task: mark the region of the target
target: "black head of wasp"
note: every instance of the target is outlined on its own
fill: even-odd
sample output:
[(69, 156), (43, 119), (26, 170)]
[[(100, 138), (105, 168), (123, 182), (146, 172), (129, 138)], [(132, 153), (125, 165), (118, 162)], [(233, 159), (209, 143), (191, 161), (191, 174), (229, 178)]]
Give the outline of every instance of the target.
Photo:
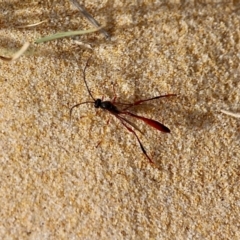
[(122, 125), (131, 133), (135, 136), (139, 144), (142, 151), (147, 158), (151, 164), (155, 164), (152, 160), (148, 155), (143, 145), (135, 131), (136, 130), (142, 133), (140, 129), (137, 127), (135, 123), (125, 118), (124, 115), (126, 116), (127, 115), (134, 118), (138, 119), (142, 121), (148, 125), (162, 132), (166, 133), (170, 133), (170, 129), (161, 123), (155, 120), (143, 117), (132, 113), (127, 110), (131, 108), (131, 107), (139, 105), (145, 102), (161, 98), (166, 97), (176, 96), (176, 94), (169, 94), (157, 96), (155, 97), (142, 100), (139, 100), (135, 102), (130, 104), (126, 103), (119, 103), (117, 104), (124, 105), (124, 108), (120, 111), (116, 105), (115, 100), (111, 101), (104, 101), (98, 98), (96, 100), (93, 96), (88, 86), (86, 79), (86, 69), (88, 65), (90, 58), (89, 58), (83, 70), (83, 79), (87, 90), (89, 94), (93, 101), (88, 101), (80, 103), (77, 104), (71, 107), (70, 112), (70, 117), (71, 119), (73, 109), (83, 104), (87, 104), (89, 103), (94, 104), (95, 109), (96, 108), (100, 108), (107, 111), (118, 119), (119, 119)]

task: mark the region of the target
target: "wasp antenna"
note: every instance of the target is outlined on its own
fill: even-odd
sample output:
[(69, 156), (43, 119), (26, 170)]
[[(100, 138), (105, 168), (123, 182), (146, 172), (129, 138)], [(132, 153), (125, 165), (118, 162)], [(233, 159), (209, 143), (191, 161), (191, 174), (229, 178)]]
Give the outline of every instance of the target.
[(86, 77), (86, 70), (88, 66), (89, 62), (91, 58), (92, 57), (89, 57), (83, 70), (83, 76), (84, 82), (86, 86), (88, 92), (92, 99), (95, 101), (95, 99), (92, 94), (87, 84)]
[(88, 101), (86, 102), (84, 102), (76, 104), (70, 108), (70, 121), (71, 123), (72, 113), (73, 109), (77, 107), (78, 107), (83, 104), (93, 103), (95, 102)]

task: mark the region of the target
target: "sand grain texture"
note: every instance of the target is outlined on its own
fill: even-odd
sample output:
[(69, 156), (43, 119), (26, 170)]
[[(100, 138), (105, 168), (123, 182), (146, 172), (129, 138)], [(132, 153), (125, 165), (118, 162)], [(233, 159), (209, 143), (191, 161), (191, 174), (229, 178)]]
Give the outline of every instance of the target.
[[(101, 1), (84, 1), (88, 10), (112, 34), (112, 42), (106, 41), (99, 32), (83, 36), (78, 39), (93, 44), (93, 50), (85, 49), (74, 44), (71, 38), (33, 46), (30, 53), (13, 62), (0, 62), (0, 215), (0, 239), (203, 239), (240, 239), (240, 177), (239, 156), (240, 124), (239, 119), (220, 113), (221, 109), (239, 112), (240, 90), (240, 69), (239, 64), (240, 52), (240, 5), (235, 1), (224, 3), (220, 1), (201, 1), (194, 3), (175, 1), (121, 1)], [(62, 1), (1, 1), (0, 54), (10, 54), (6, 49), (15, 51), (26, 41), (32, 42), (39, 37), (61, 31), (87, 29), (92, 27), (69, 2)], [(160, 121), (171, 129), (171, 134), (162, 134), (141, 123), (137, 123), (145, 134), (140, 138), (159, 169), (153, 168), (142, 153), (135, 138), (123, 128), (117, 119), (102, 111), (96, 111), (90, 104), (74, 110), (71, 124), (68, 110), (76, 103), (89, 100), (82, 78), (82, 70), (90, 54), (92, 58), (87, 71), (87, 81), (94, 96), (110, 100), (114, 97), (113, 84), (119, 101), (129, 102), (168, 93), (177, 93), (178, 97), (153, 101), (150, 107), (135, 108), (134, 112)], [(14, 26), (34, 23), (46, 19), (51, 19), (48, 23), (29, 29), (18, 29)]]

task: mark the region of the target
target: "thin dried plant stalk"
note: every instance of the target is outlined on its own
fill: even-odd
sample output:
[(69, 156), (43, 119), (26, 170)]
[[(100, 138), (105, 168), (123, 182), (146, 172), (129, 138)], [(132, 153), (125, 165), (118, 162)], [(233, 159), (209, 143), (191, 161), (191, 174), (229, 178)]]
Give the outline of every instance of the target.
[[(77, 0), (70, 0), (72, 3), (80, 12), (91, 24), (97, 28), (100, 28), (101, 26), (88, 12), (83, 5), (84, 4), (80, 4)], [(101, 28), (100, 32), (104, 35), (107, 40), (110, 40), (111, 37), (107, 31), (102, 28)]]
[(13, 56), (11, 57), (0, 56), (0, 60), (1, 59), (5, 61), (13, 61), (17, 59), (26, 52), (30, 45), (29, 41), (28, 43), (27, 41), (21, 48), (20, 50), (13, 54)]
[(221, 112), (227, 115), (234, 116), (232, 117), (240, 118), (240, 113), (235, 113), (228, 111), (224, 110), (220, 110)]
[(48, 21), (49, 20), (43, 20), (43, 21), (31, 24), (19, 26), (17, 26), (15, 27), (21, 29), (24, 28), (29, 28), (37, 26), (42, 24)]

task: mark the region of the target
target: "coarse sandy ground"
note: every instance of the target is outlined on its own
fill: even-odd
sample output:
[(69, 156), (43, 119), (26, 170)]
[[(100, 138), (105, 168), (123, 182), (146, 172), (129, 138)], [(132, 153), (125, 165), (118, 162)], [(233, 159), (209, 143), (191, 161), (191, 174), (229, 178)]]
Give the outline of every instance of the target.
[[(0, 1), (0, 54), (6, 56), (20, 48), (25, 41), (32, 42), (31, 49), (16, 62), (0, 62), (0, 233), (1, 239), (193, 239), (240, 239), (240, 119), (220, 113), (221, 109), (240, 112), (240, 1), (171, 1), (131, 0), (116, 1), (98, 0), (84, 1), (87, 9), (107, 30), (112, 36), (112, 40), (107, 42), (101, 33), (87, 34), (76, 39), (92, 46), (92, 50), (76, 44), (70, 38), (37, 45), (33, 43), (36, 38), (62, 31), (88, 29), (93, 28), (67, 0), (53, 1), (10, 1)], [(96, 110), (90, 103), (74, 109), (70, 123), (69, 110), (74, 104), (91, 100), (83, 81), (83, 69), (89, 56), (93, 56), (85, 75), (94, 98), (114, 99), (115, 93), (119, 102), (130, 102), (167, 93), (176, 93), (177, 97), (162, 98), (143, 106), (130, 109), (133, 113), (156, 119), (171, 129), (171, 134), (164, 134), (138, 121), (134, 121), (144, 134), (137, 133), (156, 166), (151, 165), (142, 152), (134, 135), (127, 131), (117, 118), (101, 110)], [(41, 21), (46, 19), (47, 23), (34, 27), (21, 29), (16, 27)]]

